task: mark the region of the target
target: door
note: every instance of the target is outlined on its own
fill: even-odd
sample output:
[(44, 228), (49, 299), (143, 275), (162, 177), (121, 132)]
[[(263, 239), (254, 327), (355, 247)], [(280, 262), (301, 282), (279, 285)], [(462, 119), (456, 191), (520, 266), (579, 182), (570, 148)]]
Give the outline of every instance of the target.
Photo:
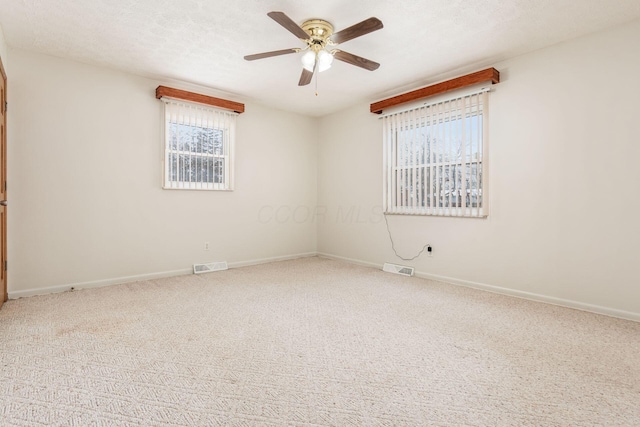
[(7, 191), (6, 178), (7, 154), (6, 109), (7, 105), (6, 98), (6, 74), (0, 57), (0, 60), (0, 121), (0, 307), (8, 299), (7, 286)]

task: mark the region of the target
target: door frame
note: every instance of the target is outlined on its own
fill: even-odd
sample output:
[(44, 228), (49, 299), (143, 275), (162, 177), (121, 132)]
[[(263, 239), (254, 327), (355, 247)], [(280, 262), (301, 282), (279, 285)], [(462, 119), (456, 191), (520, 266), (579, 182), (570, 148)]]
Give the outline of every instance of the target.
[[(2, 78), (3, 88), (3, 95), (0, 100), (0, 108), (2, 112), (4, 132), (1, 137), (0, 146), (1, 153), (0, 176), (0, 200), (7, 200), (7, 111), (6, 107), (7, 95), (7, 76), (0, 56), (0, 78)], [(0, 285), (0, 307), (8, 300), (7, 259), (7, 205), (0, 206), (2, 212), (1, 229), (0, 254)]]

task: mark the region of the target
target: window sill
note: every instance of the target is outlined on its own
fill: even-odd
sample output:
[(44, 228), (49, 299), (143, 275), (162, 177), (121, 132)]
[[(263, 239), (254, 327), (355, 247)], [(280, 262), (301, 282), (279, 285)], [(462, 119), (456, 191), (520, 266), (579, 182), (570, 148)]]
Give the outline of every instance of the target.
[(396, 209), (384, 211), (384, 214), (389, 215), (398, 215), (421, 216), (444, 217), (475, 218), (487, 218), (489, 215), (484, 213), (482, 207), (479, 211), (477, 208), (468, 209), (458, 208), (439, 208), (435, 209), (425, 208), (421, 209), (409, 208), (394, 208)]

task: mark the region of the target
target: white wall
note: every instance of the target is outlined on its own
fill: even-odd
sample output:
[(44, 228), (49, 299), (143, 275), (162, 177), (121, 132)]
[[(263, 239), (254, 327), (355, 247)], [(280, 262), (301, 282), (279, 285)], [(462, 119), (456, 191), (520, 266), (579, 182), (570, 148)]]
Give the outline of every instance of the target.
[(1, 59), (6, 72), (8, 73), (8, 66), (9, 68), (8, 61), (8, 53), (7, 55), (8, 50), (4, 36), (2, 26), (0, 26), (0, 59)]
[(318, 203), (327, 211), (318, 227), (318, 249), (321, 253), (377, 264), (392, 262), (412, 265), (425, 275), (445, 277), (453, 281), (486, 288), (499, 287), (504, 292), (640, 319), (640, 292), (638, 266), (640, 259), (640, 196), (637, 189), (640, 178), (640, 145), (639, 141), (640, 59), (637, 48), (640, 37), (640, 21), (495, 64), (503, 77), (490, 98), (490, 217), (486, 220), (389, 216), (390, 228), (401, 256), (414, 256), (426, 242), (434, 246), (434, 257), (422, 256), (413, 262), (400, 261), (393, 254), (381, 212), (381, 124), (365, 104), (322, 118), (320, 125)]
[[(12, 70), (10, 78), (11, 105), (8, 125), (9, 135), (9, 295), (16, 297), (35, 289), (90, 282), (109, 283), (164, 272), (185, 272), (193, 263), (220, 260), (237, 263), (316, 252), (316, 225), (309, 221), (272, 221), (269, 208), (273, 206), (314, 206), (316, 201), (316, 141), (307, 136), (317, 134), (317, 119), (247, 104), (245, 113), (238, 117), (234, 192), (161, 190), (161, 102), (155, 99), (155, 87), (164, 83), (110, 70), (23, 51), (11, 50)], [(205, 240), (212, 244), (209, 253), (203, 250)], [(201, 88), (200, 92), (221, 96)]]

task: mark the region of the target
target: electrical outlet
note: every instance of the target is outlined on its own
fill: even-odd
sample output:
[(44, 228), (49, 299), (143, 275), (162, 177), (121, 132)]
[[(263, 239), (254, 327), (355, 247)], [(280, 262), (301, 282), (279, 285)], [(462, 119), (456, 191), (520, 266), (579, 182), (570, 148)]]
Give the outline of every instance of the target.
[(207, 251), (210, 249), (210, 245), (209, 242), (205, 242), (204, 245), (204, 250)]

